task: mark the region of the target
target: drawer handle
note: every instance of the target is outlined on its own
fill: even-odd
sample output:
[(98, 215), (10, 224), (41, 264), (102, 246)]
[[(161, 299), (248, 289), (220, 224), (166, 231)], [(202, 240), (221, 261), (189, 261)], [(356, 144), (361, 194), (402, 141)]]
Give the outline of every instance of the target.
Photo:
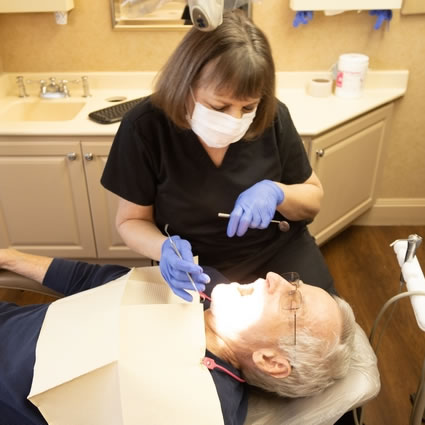
[(316, 156), (319, 157), (323, 157), (325, 153), (325, 150), (323, 149), (318, 150), (316, 152)]
[(88, 161), (92, 161), (94, 157), (92, 153), (86, 153), (85, 155), (84, 153), (84, 158)]
[(74, 152), (70, 152), (72, 153), (69, 153), (66, 155), (68, 160), (73, 161), (77, 159), (77, 154)]

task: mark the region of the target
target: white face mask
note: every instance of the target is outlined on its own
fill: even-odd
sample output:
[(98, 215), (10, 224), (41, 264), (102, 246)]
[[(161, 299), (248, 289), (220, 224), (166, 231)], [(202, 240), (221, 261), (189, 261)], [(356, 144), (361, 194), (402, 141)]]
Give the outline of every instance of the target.
[(203, 140), (209, 147), (216, 148), (222, 148), (238, 141), (245, 135), (256, 115), (256, 108), (251, 112), (242, 115), (242, 118), (235, 118), (228, 114), (210, 109), (200, 103), (195, 101), (195, 106), (192, 114), (192, 118), (188, 117), (189, 122), (195, 134)]

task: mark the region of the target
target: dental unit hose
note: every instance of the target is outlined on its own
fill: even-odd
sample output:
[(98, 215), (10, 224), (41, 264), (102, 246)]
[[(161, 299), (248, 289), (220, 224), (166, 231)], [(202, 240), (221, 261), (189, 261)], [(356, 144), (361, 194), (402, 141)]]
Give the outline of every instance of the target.
[[(376, 356), (378, 353), (382, 336), (394, 311), (394, 309), (400, 299), (408, 297), (419, 296), (425, 296), (425, 291), (419, 290), (409, 291), (400, 294), (403, 283), (406, 283), (402, 271), (400, 277), (400, 284), (399, 293), (388, 300), (383, 306), (379, 312), (373, 324), (370, 334), (369, 341), (372, 347), (373, 347), (378, 325), (386, 311), (392, 306), (391, 310), (386, 320), (381, 329), (380, 333), (377, 338), (377, 342), (374, 349)], [(419, 384), (409, 423), (409, 425), (418, 425), (422, 420), (423, 410), (425, 406), (425, 396), (424, 392), (425, 378), (425, 363), (424, 361), (422, 372), (422, 378)], [(397, 242), (402, 241), (407, 242), (407, 246), (404, 263), (412, 261), (416, 254), (417, 249), (422, 242), (422, 237), (416, 234), (410, 234), (407, 239), (399, 239), (390, 244), (392, 248)], [(357, 409), (353, 410), (353, 416), (356, 425), (363, 425), (363, 421), (364, 409), (359, 407), (360, 415), (358, 418)]]
[[(373, 349), (373, 343), (376, 331), (379, 323), (387, 309), (391, 306), (394, 306), (400, 299), (408, 297), (417, 296), (425, 296), (425, 291), (412, 291), (408, 292), (400, 293), (387, 300), (379, 312), (373, 324), (369, 339), (369, 341)], [(364, 425), (363, 422), (364, 409), (365, 408), (361, 407), (357, 409), (361, 411), (359, 417), (356, 409), (352, 410), (355, 425)], [(376, 356), (379, 350), (381, 337), (385, 329), (382, 330), (379, 336), (378, 341), (374, 349)], [(408, 425), (416, 425), (416, 422), (411, 421)], [(388, 320), (384, 323), (384, 328), (387, 328)], [(423, 374), (425, 369), (425, 362), (423, 368)], [(424, 389), (420, 386), (421, 391)]]

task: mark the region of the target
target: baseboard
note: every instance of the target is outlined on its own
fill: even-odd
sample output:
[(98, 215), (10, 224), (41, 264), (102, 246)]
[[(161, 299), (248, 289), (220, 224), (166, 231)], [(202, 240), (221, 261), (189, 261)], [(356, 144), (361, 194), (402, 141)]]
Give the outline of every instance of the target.
[(425, 198), (378, 198), (372, 208), (359, 217), (353, 224), (358, 225), (425, 225)]

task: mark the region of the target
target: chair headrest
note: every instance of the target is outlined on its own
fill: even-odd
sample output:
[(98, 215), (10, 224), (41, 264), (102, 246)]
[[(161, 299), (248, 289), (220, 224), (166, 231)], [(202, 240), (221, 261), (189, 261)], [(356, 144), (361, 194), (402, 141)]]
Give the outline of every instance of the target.
[(295, 399), (281, 398), (275, 395), (260, 393), (252, 394), (249, 401), (248, 417), (244, 425), (299, 425), (300, 423), (312, 425), (332, 425), (345, 413), (363, 404), (377, 395), (380, 389), (380, 377), (377, 365), (377, 359), (366, 335), (360, 326), (356, 323), (356, 330), (354, 340), (354, 350), (351, 357), (351, 362), (347, 376), (326, 389), (321, 393), (315, 396)]

